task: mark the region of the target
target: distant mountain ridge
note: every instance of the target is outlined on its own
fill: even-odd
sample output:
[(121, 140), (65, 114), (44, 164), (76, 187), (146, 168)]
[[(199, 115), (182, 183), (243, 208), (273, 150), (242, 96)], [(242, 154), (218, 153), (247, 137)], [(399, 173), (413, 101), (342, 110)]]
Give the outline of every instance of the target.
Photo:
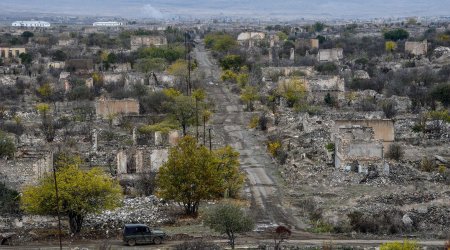
[(142, 0), (0, 0), (0, 9), (18, 13), (23, 12), (33, 12), (62, 14), (112, 16), (119, 16), (129, 18), (168, 18), (181, 15), (202, 17), (222, 15), (227, 16), (260, 17), (282, 17), (291, 19), (296, 18), (319, 18), (323, 17), (346, 18), (404, 17), (409, 16), (450, 16), (450, 0), (314, 0), (281, 0), (277, 1), (269, 0), (154, 0), (150, 1)]

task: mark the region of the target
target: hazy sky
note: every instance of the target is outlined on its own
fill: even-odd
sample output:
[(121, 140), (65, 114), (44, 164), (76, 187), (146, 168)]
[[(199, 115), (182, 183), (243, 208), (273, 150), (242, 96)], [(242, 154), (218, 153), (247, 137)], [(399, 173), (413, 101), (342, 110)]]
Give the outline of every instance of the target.
[(0, 9), (16, 12), (30, 12), (95, 15), (109, 16), (160, 18), (169, 18), (173, 16), (189, 14), (195, 16), (218, 15), (238, 15), (250, 17), (259, 16), (287, 17), (291, 18), (300, 17), (327, 17), (343, 18), (386, 17), (427, 16), (450, 15), (450, 0), (277, 0), (156, 0), (0, 0)]

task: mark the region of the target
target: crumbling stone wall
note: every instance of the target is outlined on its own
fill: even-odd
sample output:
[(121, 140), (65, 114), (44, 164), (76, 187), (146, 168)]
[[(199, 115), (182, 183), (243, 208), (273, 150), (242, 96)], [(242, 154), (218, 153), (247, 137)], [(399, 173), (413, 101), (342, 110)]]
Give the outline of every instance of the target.
[(124, 76), (122, 74), (112, 73), (104, 73), (103, 76), (103, 80), (106, 85), (107, 85), (120, 82), (124, 80)]
[(167, 41), (166, 37), (162, 36), (132, 36), (130, 41), (131, 45), (131, 50), (135, 51), (136, 50), (142, 47), (159, 46), (167, 45)]
[(321, 62), (329, 62), (338, 61), (342, 59), (343, 59), (343, 49), (341, 48), (334, 48), (332, 49), (320, 49), (318, 53), (318, 61)]
[(168, 149), (155, 149), (157, 150), (153, 150), (151, 154), (151, 167), (152, 171), (157, 172), (162, 165), (167, 161), (168, 157)]
[(405, 52), (418, 56), (421, 55), (426, 55), (428, 51), (428, 44), (427, 40), (422, 41), (424, 42), (413, 42), (409, 41), (405, 42)]
[(341, 127), (335, 141), (335, 167), (341, 169), (345, 169), (352, 165), (357, 164), (359, 168), (368, 168), (369, 165), (379, 165), (383, 166), (383, 146), (381, 140), (376, 140), (374, 137), (374, 131), (372, 128), (359, 126), (351, 126), (347, 127)]
[(341, 100), (345, 98), (345, 84), (344, 79), (338, 76), (317, 76), (305, 78), (305, 86), (309, 94), (309, 101), (316, 102), (323, 102), (326, 95), (329, 94), (337, 100)]
[(243, 32), (238, 35), (237, 40), (240, 45), (252, 47), (257, 43), (258, 43), (264, 39), (265, 37), (265, 33), (261, 32)]
[(95, 105), (97, 117), (98, 116), (105, 118), (109, 115), (114, 114), (139, 114), (139, 103), (137, 100), (133, 99), (113, 100), (102, 99), (97, 101), (96, 101)]
[(77, 44), (77, 40), (75, 39), (60, 39), (58, 42), (58, 46), (70, 46), (75, 45)]
[(295, 47), (298, 48), (305, 46), (310, 47), (312, 49), (319, 49), (319, 40), (317, 39), (297, 39), (295, 42)]
[(32, 155), (27, 157), (17, 158), (12, 160), (8, 160), (0, 159), (0, 175), (1, 181), (5, 183), (7, 187), (17, 190), (19, 190), (26, 185), (37, 184), (37, 182), (40, 178), (44, 177), (44, 174), (52, 170), (53, 162), (53, 157), (51, 153), (47, 153), (43, 155)]
[(117, 171), (117, 175), (122, 178), (126, 178), (128, 176), (152, 171), (157, 172), (160, 167), (167, 161), (168, 157), (168, 148), (161, 149), (149, 148), (132, 148), (127, 150), (118, 150), (116, 157)]
[(21, 53), (26, 53), (26, 49), (22, 47), (16, 47), (12, 48), (4, 47), (0, 47), (0, 58), (18, 58)]
[(314, 68), (312, 67), (265, 67), (263, 68), (262, 69), (262, 75), (264, 80), (269, 80), (273, 81), (275, 79), (271, 79), (271, 76), (275, 74), (286, 77), (290, 76), (295, 73), (299, 73), (304, 75), (307, 76), (314, 74)]
[(389, 119), (375, 119), (373, 120), (335, 120), (333, 129), (331, 137), (332, 137), (333, 141), (339, 133), (339, 129), (342, 127), (357, 126), (362, 126), (372, 128), (374, 132), (374, 140), (381, 140), (383, 144), (385, 149), (387, 149), (388, 145), (395, 141), (394, 121)]

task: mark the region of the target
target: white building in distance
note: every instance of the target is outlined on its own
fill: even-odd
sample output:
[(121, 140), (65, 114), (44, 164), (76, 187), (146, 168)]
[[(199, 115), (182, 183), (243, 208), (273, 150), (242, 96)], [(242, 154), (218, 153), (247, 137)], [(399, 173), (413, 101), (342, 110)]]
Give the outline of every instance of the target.
[(14, 27), (49, 27), (51, 26), (49, 22), (41, 21), (15, 21), (17, 22), (13, 22), (12, 25)]
[(93, 26), (104, 26), (111, 27), (121, 26), (125, 25), (121, 22), (117, 22), (113, 21), (114, 22), (95, 22), (94, 21)]

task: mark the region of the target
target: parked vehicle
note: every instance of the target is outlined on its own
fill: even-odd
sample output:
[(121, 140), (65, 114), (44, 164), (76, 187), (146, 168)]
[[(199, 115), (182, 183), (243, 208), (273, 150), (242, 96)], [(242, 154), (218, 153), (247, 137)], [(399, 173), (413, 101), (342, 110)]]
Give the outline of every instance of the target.
[(150, 229), (147, 225), (143, 224), (125, 224), (123, 232), (123, 241), (130, 246), (133, 246), (137, 244), (149, 244), (147, 243), (161, 244), (166, 237), (166, 233), (160, 230), (156, 229)]

